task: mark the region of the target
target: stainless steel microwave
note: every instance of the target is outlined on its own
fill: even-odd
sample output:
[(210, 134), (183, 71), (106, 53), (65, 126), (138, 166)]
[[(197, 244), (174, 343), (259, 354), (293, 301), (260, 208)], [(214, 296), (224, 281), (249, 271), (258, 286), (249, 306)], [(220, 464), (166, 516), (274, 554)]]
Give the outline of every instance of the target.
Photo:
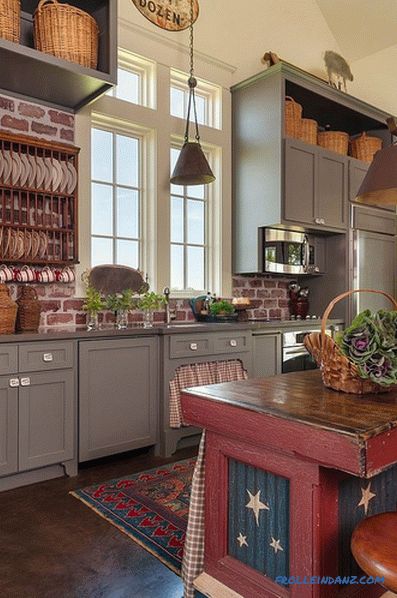
[(311, 242), (311, 236), (305, 233), (287, 230), (266, 228), (263, 235), (263, 255), (264, 272), (269, 273), (302, 275), (307, 274), (316, 274), (320, 273), (320, 269), (316, 254), (316, 243)]

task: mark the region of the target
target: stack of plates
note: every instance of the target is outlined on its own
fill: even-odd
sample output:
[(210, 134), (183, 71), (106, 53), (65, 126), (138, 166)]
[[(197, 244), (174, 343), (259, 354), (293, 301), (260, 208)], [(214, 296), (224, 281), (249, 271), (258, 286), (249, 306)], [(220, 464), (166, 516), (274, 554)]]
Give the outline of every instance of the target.
[(24, 259), (44, 259), (48, 246), (48, 238), (44, 231), (28, 231), (30, 230), (20, 231), (6, 227), (0, 227), (0, 236), (1, 258), (18, 261)]
[(72, 195), (76, 188), (77, 184), (77, 172), (75, 166), (70, 162), (48, 157), (42, 157), (29, 154), (17, 153), (2, 149), (4, 150), (0, 151), (0, 184), (16, 187), (26, 187), (32, 189), (42, 189), (49, 193), (56, 193), (64, 195)]

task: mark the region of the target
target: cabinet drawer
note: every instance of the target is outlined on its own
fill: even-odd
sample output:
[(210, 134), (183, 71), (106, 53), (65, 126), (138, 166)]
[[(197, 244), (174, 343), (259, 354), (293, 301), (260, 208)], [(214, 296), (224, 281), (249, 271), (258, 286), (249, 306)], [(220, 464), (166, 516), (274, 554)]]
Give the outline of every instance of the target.
[(236, 333), (231, 333), (221, 334), (217, 335), (215, 339), (214, 344), (215, 353), (219, 354), (236, 353), (247, 352), (251, 350), (251, 335), (247, 333), (236, 331)]
[(24, 344), (19, 347), (19, 371), (24, 372), (45, 371), (69, 368), (73, 367), (73, 343), (69, 342), (56, 343), (55, 341), (50, 343)]
[(382, 210), (364, 206), (354, 206), (352, 220), (353, 228), (371, 232), (375, 232), (392, 235), (396, 235), (396, 214)]
[(5, 375), (19, 372), (18, 371), (18, 346), (9, 345), (3, 344), (5, 345), (0, 345), (0, 375)]
[(209, 354), (213, 354), (213, 341), (210, 335), (196, 334), (198, 335), (180, 335), (170, 336), (170, 358), (178, 358), (200, 356)]

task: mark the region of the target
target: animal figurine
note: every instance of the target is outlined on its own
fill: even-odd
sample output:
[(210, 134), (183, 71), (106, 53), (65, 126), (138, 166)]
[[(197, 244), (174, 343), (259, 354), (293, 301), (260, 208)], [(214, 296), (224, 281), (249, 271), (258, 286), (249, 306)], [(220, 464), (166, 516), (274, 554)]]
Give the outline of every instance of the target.
[(346, 81), (353, 81), (353, 77), (349, 65), (343, 57), (332, 51), (326, 51), (324, 55), (324, 61), (326, 66), (329, 83), (332, 86), (340, 90), (343, 84), (344, 91), (347, 92)]
[(270, 67), (281, 61), (280, 60), (279, 57), (273, 52), (269, 51), (264, 54), (262, 61), (268, 66), (266, 67)]

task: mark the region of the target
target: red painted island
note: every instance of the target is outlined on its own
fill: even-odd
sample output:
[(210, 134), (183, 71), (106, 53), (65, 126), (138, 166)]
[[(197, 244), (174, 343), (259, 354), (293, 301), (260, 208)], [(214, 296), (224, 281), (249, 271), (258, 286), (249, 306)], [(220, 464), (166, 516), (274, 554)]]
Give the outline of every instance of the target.
[(293, 373), (257, 380), (228, 383), (190, 389), (182, 397), (183, 417), (187, 423), (206, 429), (205, 461), (205, 566), (197, 586), (205, 594), (214, 598), (219, 596), (251, 598), (359, 597), (376, 598), (386, 591), (371, 579), (361, 584), (363, 574), (355, 562), (350, 550), (351, 533), (358, 522), (368, 515), (397, 510), (397, 392), (362, 397), (335, 392), (323, 386), (319, 371)]

